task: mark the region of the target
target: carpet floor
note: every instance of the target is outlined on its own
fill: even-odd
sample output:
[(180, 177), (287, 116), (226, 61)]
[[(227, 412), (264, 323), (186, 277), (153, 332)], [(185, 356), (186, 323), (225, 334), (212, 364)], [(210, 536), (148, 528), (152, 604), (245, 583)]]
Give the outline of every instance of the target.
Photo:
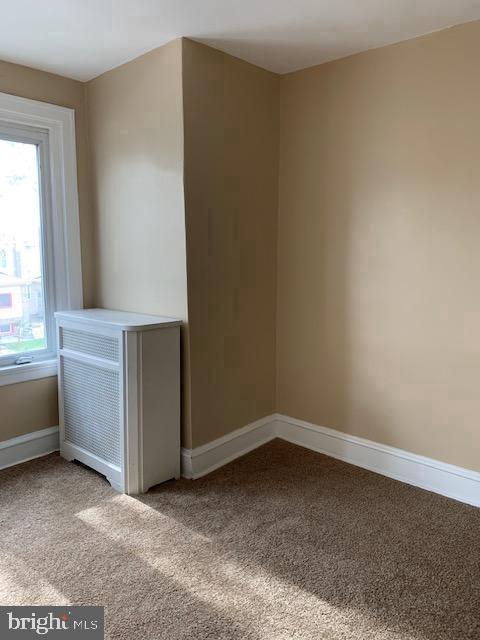
[(200, 480), (169, 482), (138, 498), (116, 494), (98, 474), (53, 454), (0, 472), (0, 604), (89, 604), (106, 606), (107, 638), (118, 640), (207, 640), (478, 640), (480, 636), (480, 510), (345, 464), (277, 439)]

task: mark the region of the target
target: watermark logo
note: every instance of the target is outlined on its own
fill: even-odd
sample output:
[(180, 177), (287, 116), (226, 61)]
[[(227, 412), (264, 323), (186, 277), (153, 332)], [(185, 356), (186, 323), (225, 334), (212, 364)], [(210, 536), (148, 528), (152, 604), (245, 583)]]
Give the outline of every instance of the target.
[(104, 608), (92, 606), (55, 607), (37, 606), (28, 607), (22, 606), (6, 607), (0, 605), (0, 640), (26, 640), (37, 639), (46, 637), (58, 640), (75, 638), (79, 640), (85, 639), (92, 640), (104, 640)]

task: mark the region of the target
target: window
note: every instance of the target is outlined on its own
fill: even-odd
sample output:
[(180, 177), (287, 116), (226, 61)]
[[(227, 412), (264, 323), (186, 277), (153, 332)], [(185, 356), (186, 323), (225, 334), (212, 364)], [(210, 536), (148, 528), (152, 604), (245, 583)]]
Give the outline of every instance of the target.
[(11, 309), (12, 305), (12, 295), (9, 293), (0, 293), (0, 309)]
[[(44, 261), (50, 244), (46, 231), (47, 201), (49, 178), (48, 158), (45, 147), (48, 142), (47, 135), (42, 130), (22, 129), (6, 124), (0, 124), (0, 251), (5, 257), (5, 265), (0, 274), (0, 320), (9, 323), (14, 329), (0, 339), (0, 359), (14, 361), (21, 357), (44, 356), (54, 350), (53, 316), (50, 312), (51, 292), (49, 279), (44, 277), (47, 271)], [(39, 304), (32, 304), (28, 293), (33, 286), (42, 292)]]
[(56, 337), (54, 315), (56, 310), (82, 307), (82, 297), (73, 110), (0, 93), (0, 385), (56, 374)]

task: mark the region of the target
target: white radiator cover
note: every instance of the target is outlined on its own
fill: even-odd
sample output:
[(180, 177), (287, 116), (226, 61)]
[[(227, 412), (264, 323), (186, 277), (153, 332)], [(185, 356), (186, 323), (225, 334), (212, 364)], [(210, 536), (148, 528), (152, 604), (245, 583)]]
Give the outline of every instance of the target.
[(80, 461), (104, 474), (115, 489), (126, 494), (143, 493), (156, 484), (180, 476), (180, 321), (175, 319), (99, 309), (56, 312), (59, 370), (60, 450), (64, 459)]

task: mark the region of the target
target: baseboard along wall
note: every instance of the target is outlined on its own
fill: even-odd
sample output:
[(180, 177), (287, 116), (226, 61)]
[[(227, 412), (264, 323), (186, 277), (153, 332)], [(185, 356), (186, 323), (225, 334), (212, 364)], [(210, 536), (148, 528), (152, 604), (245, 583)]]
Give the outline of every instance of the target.
[(209, 473), (233, 460), (270, 441), (276, 437), (274, 416), (270, 415), (234, 431), (227, 435), (194, 449), (188, 449), (182, 448), (181, 459), (182, 476), (191, 479), (197, 479)]
[(465, 469), (338, 431), (279, 414), (273, 414), (235, 431), (228, 435), (194, 449), (182, 449), (182, 475), (187, 478), (195, 479), (203, 476), (274, 438), (278, 438), (400, 481), (479, 507), (480, 503), (480, 473)]
[[(278, 438), (397, 480), (452, 498), (461, 502), (480, 507), (480, 473), (452, 465), (331, 429), (279, 414), (272, 414), (209, 443), (193, 449), (181, 449), (182, 477), (197, 479), (272, 440)], [(0, 442), (0, 470), (59, 450), (58, 426), (45, 429)]]
[(0, 469), (12, 466), (39, 457), (46, 455), (54, 451), (59, 450), (59, 430), (58, 426), (54, 426), (0, 442)]

